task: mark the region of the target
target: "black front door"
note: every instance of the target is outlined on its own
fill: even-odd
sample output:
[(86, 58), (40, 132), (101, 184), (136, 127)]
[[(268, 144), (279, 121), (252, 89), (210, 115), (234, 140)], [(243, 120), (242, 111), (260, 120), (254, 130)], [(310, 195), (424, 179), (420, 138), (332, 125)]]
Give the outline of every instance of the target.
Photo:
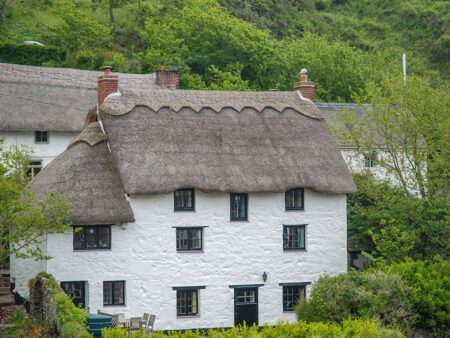
[(247, 288), (235, 288), (234, 294), (235, 310), (235, 326), (242, 325), (245, 321), (248, 327), (254, 324), (258, 325), (258, 288), (254, 287)]
[(69, 282), (61, 282), (61, 287), (66, 294), (70, 297), (71, 297), (73, 302), (77, 307), (84, 308), (86, 307), (86, 303), (85, 282), (83, 281), (71, 281)]

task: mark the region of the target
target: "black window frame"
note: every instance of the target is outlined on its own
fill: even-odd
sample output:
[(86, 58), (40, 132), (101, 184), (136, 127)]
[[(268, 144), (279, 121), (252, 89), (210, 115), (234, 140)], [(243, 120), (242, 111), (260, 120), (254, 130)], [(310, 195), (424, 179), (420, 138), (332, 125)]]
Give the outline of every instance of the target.
[(375, 168), (377, 163), (377, 155), (374, 151), (372, 154), (364, 154), (364, 168), (366, 169)]
[[(285, 210), (288, 211), (304, 211), (305, 209), (304, 189), (305, 188), (292, 188), (294, 189), (290, 189), (285, 192)], [(295, 204), (295, 192), (300, 190), (301, 206), (296, 207)], [(294, 201), (294, 206), (288, 206), (288, 201), (291, 196), (290, 195), (290, 194), (294, 193), (294, 197), (293, 195)]]
[[(103, 306), (124, 306), (126, 303), (126, 281), (124, 280), (114, 280), (112, 281), (103, 281)], [(123, 286), (122, 288), (123, 298), (122, 296), (123, 300), (121, 303), (116, 303), (114, 302), (115, 298), (115, 284), (119, 284), (120, 282)], [(105, 301), (105, 284), (107, 283), (111, 283), (111, 291), (112, 289), (111, 299), (112, 303), (110, 304), (106, 304)]]
[[(197, 288), (192, 287), (194, 288), (175, 288), (176, 292), (176, 316), (179, 317), (195, 317), (199, 316), (199, 290), (204, 287)], [(185, 313), (181, 313), (179, 312), (180, 304), (179, 306), (181, 295), (186, 295), (184, 309), (185, 307)], [(196, 310), (196, 313), (192, 312), (193, 304), (192, 303), (192, 293), (195, 292), (196, 296), (195, 298), (196, 302), (195, 306)], [(191, 293), (191, 303), (190, 305), (191, 311), (189, 314), (188, 311), (188, 299), (187, 294)]]
[[(283, 311), (286, 312), (294, 312), (298, 302), (306, 299), (306, 284), (299, 284), (297, 285), (283, 285), (282, 298)], [(290, 300), (292, 307), (287, 307), (286, 305), (288, 304), (289, 300), (288, 301), (287, 299), (288, 295), (286, 294), (288, 290), (289, 290), (292, 289), (292, 300)], [(297, 294), (299, 294), (298, 295), (297, 299), (294, 299), (296, 295)], [(297, 290), (297, 293), (295, 293), (294, 294), (294, 290)]]
[[(180, 252), (198, 252), (203, 250), (203, 227), (176, 227), (176, 250)], [(200, 231), (201, 236), (200, 241), (200, 248), (192, 248), (191, 246), (191, 242), (192, 236), (190, 231), (192, 231), (193, 230)], [(187, 231), (188, 235), (187, 242), (188, 247), (186, 248), (179, 248), (178, 243), (179, 243), (178, 236), (178, 231)]]
[[(60, 281), (60, 286), (63, 291), (67, 295), (71, 298), (73, 303), (79, 308), (87, 308), (86, 299), (87, 301), (86, 292), (86, 281)], [(71, 293), (66, 286), (68, 286), (71, 284), (79, 284), (81, 287), (81, 295), (77, 296)]]
[[(104, 225), (74, 225), (73, 228), (73, 250), (75, 251), (98, 250), (111, 250), (111, 240), (112, 234), (111, 229), (111, 225), (106, 224)], [(84, 238), (88, 238), (86, 232), (90, 229), (94, 228), (97, 232), (95, 234), (97, 247), (86, 247), (86, 245), (87, 241), (85, 239), (82, 243), (83, 243), (83, 247), (76, 247), (76, 233), (79, 232), (83, 232), (84, 234)], [(99, 244), (100, 239), (98, 237), (98, 229), (105, 229), (105, 228), (109, 230), (108, 242), (106, 247), (100, 247)], [(81, 228), (81, 230), (76, 230), (77, 228)]]
[(37, 144), (48, 144), (49, 142), (49, 132), (47, 131), (35, 131), (34, 139), (34, 143)]
[[(286, 251), (306, 251), (306, 228), (307, 224), (301, 224), (297, 225), (283, 225), (283, 237), (282, 235), (283, 243), (283, 250)], [(286, 247), (285, 245), (285, 241), (287, 234), (287, 229), (290, 228), (303, 229), (303, 247), (300, 246), (300, 240), (299, 243), (299, 247), (291, 247), (293, 246)]]
[(30, 159), (28, 166), (27, 173), (28, 176), (32, 178), (34, 177), (42, 170), (43, 166), (43, 160), (39, 159)]
[[(191, 188), (186, 188), (182, 189), (179, 189), (175, 191), (174, 192), (174, 211), (195, 211), (195, 189)], [(191, 192), (192, 194), (191, 201), (192, 199), (192, 206), (188, 207), (184, 206), (177, 206), (177, 192)]]
[[(230, 220), (231, 222), (248, 221), (248, 208), (249, 205), (248, 200), (248, 193), (231, 193), (230, 196)], [(245, 205), (245, 215), (240, 217), (233, 217), (233, 209), (235, 208), (234, 201), (235, 203), (235, 198), (233, 198), (237, 196), (244, 197)]]

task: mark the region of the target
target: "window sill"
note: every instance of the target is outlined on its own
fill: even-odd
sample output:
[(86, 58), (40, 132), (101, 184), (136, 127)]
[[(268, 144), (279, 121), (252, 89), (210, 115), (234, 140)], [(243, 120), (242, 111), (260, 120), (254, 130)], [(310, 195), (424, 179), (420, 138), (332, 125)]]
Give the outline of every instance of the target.
[(202, 250), (176, 250), (177, 253), (204, 253), (204, 252), (203, 248)]
[(125, 304), (120, 304), (114, 305), (116, 304), (111, 304), (105, 305), (104, 303), (103, 307), (121, 307), (123, 308), (128, 306)]
[(288, 252), (296, 252), (301, 251), (299, 252), (304, 252), (308, 251), (306, 249), (294, 248), (283, 248), (283, 251)]
[(295, 310), (294, 309), (290, 310), (283, 309), (283, 313), (295, 313)]
[(305, 211), (305, 209), (303, 208), (301, 209), (285, 209), (286, 212), (292, 212), (301, 211)]
[(241, 219), (231, 220), (230, 218), (230, 222), (232, 223), (243, 222), (247, 222), (248, 224), (249, 220), (247, 219)]
[(200, 318), (200, 315), (196, 314), (198, 315), (177, 315), (177, 319), (190, 318)]
[(195, 212), (195, 209), (175, 209), (174, 212)]

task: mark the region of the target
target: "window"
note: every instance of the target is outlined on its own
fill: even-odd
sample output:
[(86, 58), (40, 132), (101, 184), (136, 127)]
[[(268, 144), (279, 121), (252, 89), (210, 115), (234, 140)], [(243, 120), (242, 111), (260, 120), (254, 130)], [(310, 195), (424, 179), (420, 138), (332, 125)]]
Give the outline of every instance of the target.
[(84, 308), (86, 307), (85, 300), (85, 282), (83, 281), (72, 281), (68, 282), (61, 282), (61, 287), (66, 294), (71, 298), (73, 302), (77, 307)]
[(125, 305), (125, 281), (103, 281), (103, 306), (112, 305)]
[(305, 250), (305, 225), (283, 225), (283, 246), (284, 250)]
[(305, 300), (306, 296), (306, 286), (304, 285), (292, 285), (290, 286), (283, 286), (283, 310), (286, 311), (294, 311), (296, 306), (300, 301)]
[(176, 247), (177, 251), (191, 251), (202, 250), (202, 228), (176, 228)]
[(49, 136), (48, 131), (35, 131), (35, 143), (49, 143)]
[(302, 188), (294, 188), (296, 189), (291, 189), (285, 192), (285, 209), (288, 210), (304, 210), (304, 189)]
[(75, 226), (74, 229), (73, 246), (74, 250), (104, 249), (111, 249), (111, 227), (108, 225), (97, 225), (95, 226)]
[(188, 290), (177, 290), (177, 316), (193, 316), (198, 315), (198, 289), (192, 289)]
[(248, 218), (248, 194), (242, 193), (236, 194), (232, 193), (231, 195), (230, 193), (230, 217), (231, 221), (246, 221)]
[(238, 290), (237, 294), (236, 295), (236, 304), (241, 304), (256, 303), (256, 291), (254, 290)]
[(377, 161), (376, 153), (373, 153), (369, 155), (364, 155), (364, 167), (367, 168), (372, 168), (376, 166), (376, 159)]
[(31, 160), (28, 167), (27, 174), (28, 175), (32, 178), (40, 172), (42, 168), (42, 160)]
[(194, 189), (179, 189), (181, 190), (176, 190), (174, 193), (174, 210), (177, 211), (194, 211), (195, 203), (195, 194)]

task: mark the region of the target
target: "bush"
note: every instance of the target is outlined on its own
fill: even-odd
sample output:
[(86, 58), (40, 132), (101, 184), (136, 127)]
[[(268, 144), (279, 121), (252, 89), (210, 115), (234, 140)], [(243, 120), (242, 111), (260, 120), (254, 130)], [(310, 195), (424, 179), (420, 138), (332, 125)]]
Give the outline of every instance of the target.
[(66, 55), (65, 51), (63, 49), (51, 46), (26, 45), (11, 43), (0, 43), (0, 62), (40, 66), (46, 63), (58, 65), (62, 64), (65, 59)]
[(380, 271), (368, 271), (360, 273), (353, 271), (334, 277), (321, 277), (314, 285), (309, 301), (300, 303), (296, 309), (298, 319), (308, 322), (317, 322), (322, 321), (336, 323), (340, 323), (349, 318), (375, 319), (380, 321), (382, 325), (391, 326), (402, 330), (406, 333), (411, 332), (416, 316), (408, 296), (411, 288), (397, 274)]
[(417, 261), (419, 262), (410, 261), (382, 268), (387, 271), (394, 272), (402, 277), (411, 287), (408, 296), (418, 316), (416, 327), (431, 333), (433, 337), (448, 337), (447, 331), (450, 326), (450, 263), (442, 259), (438, 258), (433, 261), (427, 262)]

